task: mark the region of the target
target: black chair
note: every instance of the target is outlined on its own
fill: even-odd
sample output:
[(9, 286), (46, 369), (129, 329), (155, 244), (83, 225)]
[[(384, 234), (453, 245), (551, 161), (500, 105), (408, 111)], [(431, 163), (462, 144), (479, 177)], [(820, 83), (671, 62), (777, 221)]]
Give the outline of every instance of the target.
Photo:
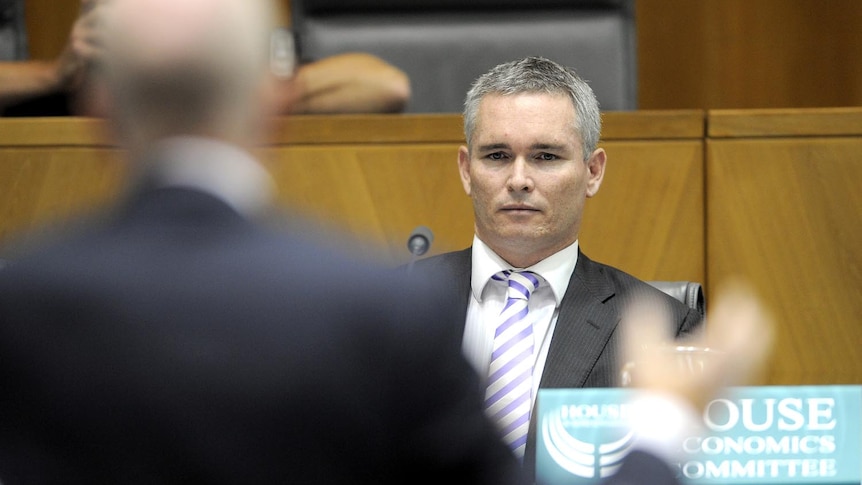
[(705, 314), (705, 300), (701, 284), (695, 282), (685, 281), (648, 281), (649, 284), (684, 303), (690, 308), (699, 310), (701, 314)]
[(24, 14), (24, 0), (0, 0), (0, 61), (22, 60), (27, 58), (28, 54), (25, 19)]
[(543, 56), (573, 68), (592, 85), (603, 110), (633, 110), (637, 108), (636, 35), (634, 15), (634, 0), (350, 0), (292, 0), (291, 13), (300, 59), (309, 61), (344, 52), (359, 51), (374, 54), (406, 72), (411, 80), (412, 99), (407, 108), (407, 112), (461, 112), (464, 97), (474, 79), (496, 65), (528, 56)]

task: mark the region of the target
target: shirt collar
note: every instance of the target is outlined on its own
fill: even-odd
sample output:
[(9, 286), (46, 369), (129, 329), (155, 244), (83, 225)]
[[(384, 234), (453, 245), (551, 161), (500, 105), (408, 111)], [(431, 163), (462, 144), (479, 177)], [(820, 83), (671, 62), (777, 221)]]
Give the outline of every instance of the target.
[[(552, 289), (558, 307), (566, 291), (578, 259), (578, 241), (576, 240), (573, 244), (527, 268), (513, 268), (532, 271), (542, 277)], [(492, 276), (500, 271), (514, 269), (474, 234), (472, 250), (471, 286), (474, 297), (481, 302), (485, 287)]]
[(234, 145), (210, 138), (185, 136), (167, 138), (159, 142), (148, 154), (144, 170), (158, 186), (175, 186), (188, 187), (208, 193), (221, 199), (242, 214), (251, 215), (259, 212), (270, 204), (274, 196), (275, 184), (268, 172), (260, 165), (250, 153)]

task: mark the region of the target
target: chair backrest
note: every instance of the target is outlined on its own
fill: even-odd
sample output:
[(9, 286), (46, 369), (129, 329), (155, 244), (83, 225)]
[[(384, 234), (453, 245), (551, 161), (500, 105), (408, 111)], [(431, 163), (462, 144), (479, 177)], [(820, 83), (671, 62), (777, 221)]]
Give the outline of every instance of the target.
[(699, 310), (701, 314), (705, 314), (705, 300), (701, 283), (686, 281), (648, 281), (649, 284), (684, 303), (690, 308)]
[(592, 85), (603, 110), (632, 110), (637, 108), (636, 41), (633, 0), (350, 0), (292, 0), (291, 12), (300, 58), (307, 61), (349, 51), (359, 51), (374, 54), (406, 72), (411, 80), (412, 99), (407, 108), (408, 112), (461, 112), (465, 94), (476, 78), (498, 64), (533, 55), (543, 56), (573, 68)]
[(24, 4), (23, 0), (0, 0), (0, 61), (21, 60), (27, 58), (28, 54), (25, 19), (24, 14)]

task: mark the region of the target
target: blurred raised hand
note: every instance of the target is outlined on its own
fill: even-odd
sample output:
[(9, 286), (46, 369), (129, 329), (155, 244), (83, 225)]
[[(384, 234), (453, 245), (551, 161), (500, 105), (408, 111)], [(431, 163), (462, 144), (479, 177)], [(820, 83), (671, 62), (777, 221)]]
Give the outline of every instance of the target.
[(682, 344), (693, 347), (707, 357), (694, 368), (681, 360), (689, 357), (674, 349), (682, 343), (665, 333), (666, 326), (665, 317), (660, 306), (649, 301), (638, 301), (631, 305), (623, 319), (623, 366), (634, 367), (629, 386), (680, 398), (699, 411), (725, 387), (752, 384), (763, 370), (771, 352), (775, 330), (771, 315), (750, 287), (738, 281), (727, 285), (716, 297), (707, 314), (705, 331)]
[[(56, 95), (67, 95), (71, 98), (76, 97), (87, 83), (89, 69), (103, 53), (104, 45), (100, 28), (100, 18), (110, 0), (82, 0), (79, 15), (70, 32), (66, 45), (57, 58), (50, 60), (33, 60), (4, 62), (0, 63), (0, 111), (10, 106)], [(40, 107), (35, 111), (24, 116), (41, 116), (45, 110), (52, 111), (56, 109)]]
[(81, 0), (80, 13), (70, 32), (66, 46), (56, 61), (57, 77), (62, 88), (69, 90), (78, 89), (85, 78), (88, 69), (99, 57), (104, 47), (104, 43), (99, 28), (100, 23), (99, 18), (106, 4), (106, 0)]

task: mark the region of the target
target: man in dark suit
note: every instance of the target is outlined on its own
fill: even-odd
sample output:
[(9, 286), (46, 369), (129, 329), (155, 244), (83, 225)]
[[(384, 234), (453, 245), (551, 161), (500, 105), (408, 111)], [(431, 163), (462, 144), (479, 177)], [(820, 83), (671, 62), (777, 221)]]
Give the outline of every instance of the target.
[(255, 221), (267, 207), (271, 180), (244, 147), (255, 142), (264, 114), (269, 20), (277, 18), (267, 0), (116, 0), (108, 3), (102, 25), (107, 50), (98, 71), (113, 130), (127, 153), (135, 175), (121, 203), (98, 218), (14, 258), (0, 272), (0, 481), (4, 484), (122, 484), (411, 483), (419, 479), (447, 483), (512, 483), (518, 468), (482, 410), (480, 382), (460, 353), (460, 333), (444, 322), (457, 318), (442, 302), (436, 284), (421, 285), (331, 252), (296, 223), (277, 230)]
[[(695, 330), (703, 316), (623, 271), (590, 260), (578, 248), (578, 234), (585, 200), (597, 194), (603, 178), (607, 153), (597, 146), (600, 135), (600, 111), (593, 91), (574, 71), (542, 58), (528, 58), (498, 66), (476, 80), (465, 100), (464, 122), (467, 145), (459, 149), (458, 165), (462, 183), (474, 206), (475, 235), (471, 249), (441, 255), (418, 262), (416, 272), (440, 273), (451, 282), (452, 297), (464, 320), (464, 351), (480, 374), (489, 376), (488, 400), (496, 399), (506, 383), (495, 384), (505, 366), (526, 354), (529, 363), (522, 367), (523, 374), (513, 378), (524, 394), (487, 404), (515, 455), (524, 456), (524, 469), (531, 474), (534, 460), (535, 427), (528, 416), (539, 388), (603, 387), (617, 385), (619, 373), (616, 328), (625, 302), (641, 293), (662, 299), (671, 311), (674, 335), (683, 336)], [(513, 284), (528, 295), (528, 310), (519, 331), (532, 333), (532, 344), (499, 343), (511, 330), (497, 331), (498, 315), (509, 310), (512, 271), (526, 271), (535, 281), (535, 290), (524, 292), (522, 282)], [(497, 348), (524, 350), (516, 356), (497, 358)]]

